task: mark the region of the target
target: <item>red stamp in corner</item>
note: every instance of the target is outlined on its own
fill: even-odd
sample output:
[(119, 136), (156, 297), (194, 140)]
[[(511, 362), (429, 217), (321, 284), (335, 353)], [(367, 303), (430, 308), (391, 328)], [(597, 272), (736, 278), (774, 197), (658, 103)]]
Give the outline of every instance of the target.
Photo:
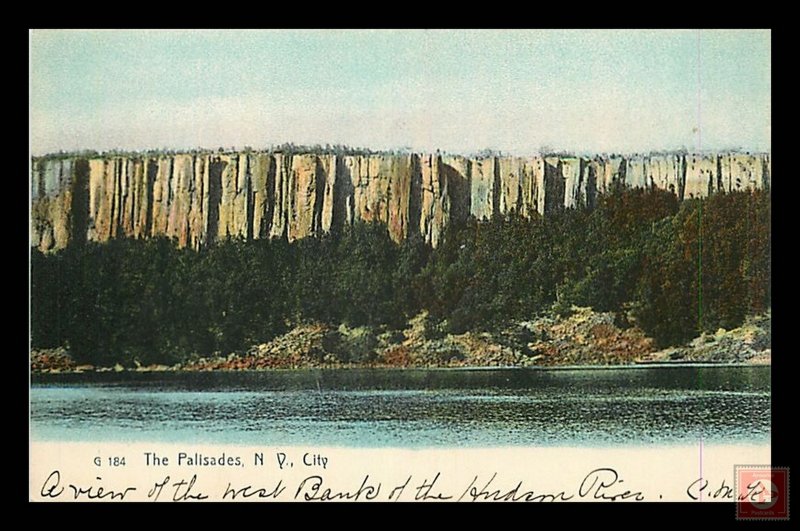
[(765, 465), (735, 465), (735, 482), (737, 519), (744, 520), (789, 520), (789, 469), (785, 467), (773, 467)]

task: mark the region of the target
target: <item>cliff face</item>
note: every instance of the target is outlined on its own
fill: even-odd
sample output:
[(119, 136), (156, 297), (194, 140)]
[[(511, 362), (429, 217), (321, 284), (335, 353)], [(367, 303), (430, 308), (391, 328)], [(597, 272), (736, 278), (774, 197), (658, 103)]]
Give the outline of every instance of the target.
[(31, 243), (43, 250), (63, 248), (70, 243), (73, 230), (72, 213), (72, 207), (74, 191), (75, 160), (54, 160), (48, 161), (43, 160), (33, 162), (33, 178), (31, 182)]
[(393, 240), (400, 241), (416, 233), (433, 246), (437, 246), (446, 225), (452, 220), (474, 216), (480, 220), (514, 212), (524, 216), (543, 215), (565, 208), (594, 205), (598, 195), (619, 186), (659, 188), (673, 192), (681, 200), (717, 192), (770, 187), (771, 161), (767, 154), (660, 154), (585, 158), (573, 157), (496, 157), (470, 158), (434, 154), (372, 155), (297, 154), (249, 152), (235, 153), (190, 153), (154, 156), (113, 156), (90, 158), (37, 158), (32, 161), (31, 190), (31, 244), (46, 252), (86, 241), (103, 241), (120, 237), (147, 238), (161, 235), (176, 239), (179, 245), (198, 248), (233, 236), (250, 239), (285, 237), (291, 240), (333, 231), (359, 220), (385, 223)]

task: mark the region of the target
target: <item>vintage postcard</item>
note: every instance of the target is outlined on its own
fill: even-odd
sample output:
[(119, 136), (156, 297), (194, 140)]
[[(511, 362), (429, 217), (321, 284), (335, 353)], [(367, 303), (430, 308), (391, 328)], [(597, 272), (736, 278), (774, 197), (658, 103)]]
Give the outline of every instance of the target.
[(771, 34), (761, 30), (33, 30), (30, 34), (30, 501), (89, 501), (716, 502), (729, 503), (731, 519), (788, 519), (788, 470), (771, 467)]

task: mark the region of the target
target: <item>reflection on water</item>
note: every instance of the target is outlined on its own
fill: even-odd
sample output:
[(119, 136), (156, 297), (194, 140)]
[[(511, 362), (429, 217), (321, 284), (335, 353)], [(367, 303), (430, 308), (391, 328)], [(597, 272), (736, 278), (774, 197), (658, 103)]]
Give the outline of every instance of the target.
[(768, 443), (770, 435), (770, 380), (768, 367), (675, 367), (667, 368), (541, 371), (537, 370), (311, 370), (240, 373), (55, 375), (38, 377), (31, 390), (31, 436), (39, 440), (157, 441), (258, 444), (425, 447), (446, 446), (567, 445), (625, 445), (685, 443), (694, 441)]

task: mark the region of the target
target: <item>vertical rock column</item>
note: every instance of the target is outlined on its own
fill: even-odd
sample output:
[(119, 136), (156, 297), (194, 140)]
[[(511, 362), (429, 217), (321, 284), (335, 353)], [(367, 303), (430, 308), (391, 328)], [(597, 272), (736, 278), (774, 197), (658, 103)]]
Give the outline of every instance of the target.
[(274, 156), (275, 164), (274, 195), (273, 217), (270, 232), (270, 237), (278, 238), (286, 236), (288, 224), (290, 175), (292, 166), (292, 154), (276, 153)]
[(726, 153), (726, 154), (717, 154), (717, 189), (721, 191), (729, 192), (731, 191), (732, 179), (735, 164), (733, 154)]
[(404, 155), (390, 157), (390, 165), (388, 199), (388, 226), (390, 237), (396, 242), (400, 242), (406, 239), (413, 230), (411, 217), (413, 180), (416, 176), (414, 172), (414, 162), (411, 156)]
[(534, 173), (534, 186), (536, 191), (535, 198), (535, 209), (540, 216), (544, 216), (546, 203), (546, 182), (547, 164), (544, 157), (537, 157), (532, 162)]
[(361, 220), (367, 221), (371, 220), (371, 212), (368, 208), (367, 198), (368, 196), (367, 190), (369, 175), (369, 158), (364, 156), (356, 155), (354, 156), (346, 157), (345, 165), (351, 182), (352, 196), (349, 208), (352, 214), (351, 223)]
[(119, 192), (119, 197), (118, 201), (119, 209), (119, 222), (117, 228), (117, 237), (132, 237), (134, 230), (135, 189), (136, 185), (133, 160), (128, 157), (122, 157), (119, 161), (119, 184), (117, 188)]
[(558, 165), (564, 183), (563, 208), (575, 208), (585, 202), (585, 197), (581, 196), (586, 194), (582, 187), (582, 174), (581, 159), (574, 157), (561, 158)]
[(684, 192), (684, 199), (706, 197), (713, 192), (716, 184), (717, 161), (715, 156), (693, 154), (687, 156)]
[[(42, 251), (48, 251), (52, 246), (52, 228), (49, 223), (46, 205), (47, 199), (45, 196), (43, 188), (42, 170), (45, 160), (31, 160), (30, 191), (30, 198), (31, 202), (30, 209), (29, 244), (33, 247), (36, 247)], [(49, 230), (48, 241), (44, 242), (45, 234)]]
[(232, 237), (249, 238), (252, 234), (248, 222), (252, 220), (250, 211), (251, 207), (250, 176), (250, 156), (246, 153), (241, 153), (235, 156), (236, 162), (236, 170), (234, 184), (233, 188), (235, 193), (232, 204), (232, 213), (230, 232)]
[(645, 188), (647, 185), (647, 162), (645, 157), (640, 155), (635, 155), (628, 159), (627, 158), (626, 173), (626, 183), (629, 188)]
[(192, 166), (193, 170), (191, 178), (192, 182), (192, 188), (190, 196), (189, 217), (189, 231), (188, 244), (194, 249), (198, 249), (206, 243), (207, 233), (207, 212), (206, 214), (208, 192), (207, 188), (206, 169), (208, 158), (203, 155), (194, 155), (192, 158)]
[(522, 168), (522, 161), (515, 157), (500, 157), (497, 161), (499, 180), (499, 189), (500, 193), (499, 202), (499, 212), (502, 214), (508, 214), (512, 212), (519, 212), (521, 209), (521, 190)]
[(45, 187), (46, 192), (51, 199), (49, 206), (49, 217), (52, 227), (54, 248), (65, 248), (73, 239), (71, 232), (71, 219), (74, 215), (71, 208), (72, 202), (72, 193), (70, 186), (73, 181), (73, 174), (74, 165), (72, 160), (63, 159), (52, 164), (52, 173), (48, 172), (48, 177)]
[[(345, 173), (349, 175), (352, 188), (352, 212), (354, 220), (361, 220), (367, 222), (377, 222), (389, 224), (391, 216), (395, 234), (407, 230), (408, 203), (403, 204), (403, 197), (409, 198), (411, 181), (409, 173), (410, 159), (405, 157), (397, 157), (390, 155), (349, 156), (345, 158)], [(393, 209), (395, 214), (389, 214)], [(393, 193), (398, 197), (392, 198)]]
[(111, 207), (108, 222), (109, 233), (108, 238), (116, 238), (120, 233), (120, 221), (122, 182), (124, 178), (122, 172), (123, 166), (119, 158), (114, 158), (106, 162), (106, 183), (107, 189), (110, 193), (110, 199)]
[[(450, 198), (450, 216), (453, 221), (461, 221), (465, 220), (469, 217), (471, 209), (471, 163), (468, 158), (461, 156), (448, 156), (442, 158), (440, 168), (443, 178), (446, 179)], [(421, 173), (416, 178), (415, 182), (421, 184)]]
[(318, 199), (318, 184), (317, 180), (318, 164), (317, 156), (312, 154), (294, 155), (292, 162), (290, 177), (289, 197), (288, 234), (289, 241), (309, 236), (317, 233), (319, 219), (317, 215)]
[(74, 180), (73, 174), (75, 165), (74, 161), (69, 159), (42, 159), (32, 161), (31, 190), (31, 244), (43, 251), (65, 248), (72, 241), (71, 228), (73, 195), (72, 184)]
[(74, 160), (63, 159), (56, 162), (54, 170), (56, 181), (53, 186), (46, 184), (45, 189), (48, 196), (53, 198), (50, 202), (49, 217), (52, 226), (54, 247), (58, 249), (67, 247), (73, 240), (85, 239), (85, 235), (73, 234), (74, 227), (72, 222), (75, 218), (85, 214), (81, 212), (74, 212), (74, 208), (86, 207), (82, 204), (77, 204), (75, 197), (78, 192), (74, 188), (85, 184), (75, 175), (78, 165)]
[(543, 204), (541, 212), (545, 215), (564, 209), (564, 202), (566, 185), (562, 169), (562, 162), (560, 158), (556, 157), (546, 157), (544, 163), (544, 169), (542, 186), (543, 196)]
[(126, 235), (136, 238), (140, 238), (146, 236), (146, 230), (145, 226), (147, 214), (147, 186), (144, 163), (142, 159), (136, 158), (127, 160), (127, 174), (129, 178), (129, 188), (127, 192), (124, 207), (125, 218), (124, 223), (124, 231)]
[(647, 166), (648, 172), (648, 186), (652, 186), (664, 190), (670, 191), (677, 195), (680, 188), (680, 157), (676, 155), (668, 154), (666, 155), (654, 155), (649, 157)]
[(179, 247), (184, 247), (190, 244), (192, 239), (192, 233), (198, 230), (196, 226), (196, 213), (192, 211), (193, 196), (195, 187), (194, 170), (194, 161), (192, 156), (182, 154), (174, 156), (169, 181), (169, 188), (171, 192), (167, 197), (166, 207), (167, 213), (166, 237), (177, 239)]
[(764, 172), (763, 155), (737, 154), (720, 155), (728, 162), (723, 167), (722, 181), (725, 186), (726, 191), (750, 189), (759, 189), (764, 187)]
[(92, 241), (103, 241), (107, 240), (110, 234), (109, 222), (111, 206), (106, 188), (106, 160), (95, 158), (89, 161), (89, 216), (88, 239)]
[(155, 237), (158, 236), (165, 236), (168, 234), (169, 216), (169, 209), (171, 194), (171, 183), (173, 159), (171, 156), (159, 156), (156, 162), (155, 180), (153, 186), (153, 195), (152, 216), (151, 235)]
[(539, 191), (539, 182), (543, 173), (543, 160), (539, 157), (520, 160), (520, 182), (519, 211), (522, 216), (529, 218), (533, 217), (537, 210)]
[[(391, 156), (372, 155), (368, 157), (367, 174), (361, 174), (361, 186), (356, 189), (356, 193), (361, 192), (361, 200), (356, 203), (362, 205), (362, 219), (369, 221), (388, 223), (389, 201), (389, 191), (393, 167)], [(362, 172), (365, 167), (362, 162)]]
[(274, 158), (268, 153), (259, 153), (252, 157), (251, 175), (253, 210), (252, 235), (254, 239), (268, 238), (272, 220), (274, 201), (274, 189), (275, 169)]
[(249, 188), (247, 173), (247, 156), (233, 153), (223, 155), (220, 159), (226, 163), (221, 175), (221, 197), (219, 213), (219, 227), (218, 234), (219, 238), (227, 238), (246, 237), (247, 229), (247, 203)]
[(612, 156), (604, 160), (604, 170), (598, 180), (598, 189), (604, 193), (611, 192), (615, 187), (625, 185), (627, 164), (625, 158), (618, 156)]
[(319, 157), (319, 169), (323, 178), (323, 201), (321, 211), (321, 230), (326, 233), (330, 233), (334, 226), (334, 221), (341, 224), (341, 220), (334, 220), (336, 208), (336, 203), (337, 199), (335, 195), (337, 188), (337, 171), (339, 167), (339, 161), (337, 155), (330, 154)]
[[(360, 178), (362, 157), (356, 155), (352, 156), (345, 156), (341, 168), (340, 188), (342, 189), (342, 199), (338, 200), (344, 203), (345, 220), (348, 225), (352, 225), (358, 217), (357, 212), (359, 210), (356, 204), (356, 191), (360, 186), (361, 176)], [(361, 193), (359, 190), (358, 194), (360, 199)]]
[(483, 159), (475, 159), (471, 160), (470, 170), (471, 180), (471, 204), (470, 213), (478, 219), (491, 219), (497, 209), (499, 202), (498, 192), (499, 186), (497, 171), (496, 157), (490, 157)]
[(203, 230), (199, 245), (204, 246), (210, 244), (213, 240), (216, 230), (216, 226), (212, 226), (211, 217), (212, 201), (212, 197), (214, 193), (211, 180), (211, 172), (212, 160), (210, 155), (206, 154), (199, 157), (200, 163), (196, 165), (196, 170), (200, 170), (200, 178), (202, 182), (202, 193), (200, 196), (200, 207), (202, 211), (202, 224)]
[(430, 244), (434, 247), (438, 246), (444, 227), (450, 221), (451, 205), (448, 189), (448, 184), (441, 169), (442, 164), (440, 156), (429, 154), (420, 156), (421, 199), (420, 204), (420, 219), (419, 228), (425, 242)]
[(581, 204), (591, 209), (595, 207), (596, 201), (598, 173), (600, 168), (595, 160), (589, 160), (581, 159), (580, 164), (581, 179), (580, 192), (579, 191)]

